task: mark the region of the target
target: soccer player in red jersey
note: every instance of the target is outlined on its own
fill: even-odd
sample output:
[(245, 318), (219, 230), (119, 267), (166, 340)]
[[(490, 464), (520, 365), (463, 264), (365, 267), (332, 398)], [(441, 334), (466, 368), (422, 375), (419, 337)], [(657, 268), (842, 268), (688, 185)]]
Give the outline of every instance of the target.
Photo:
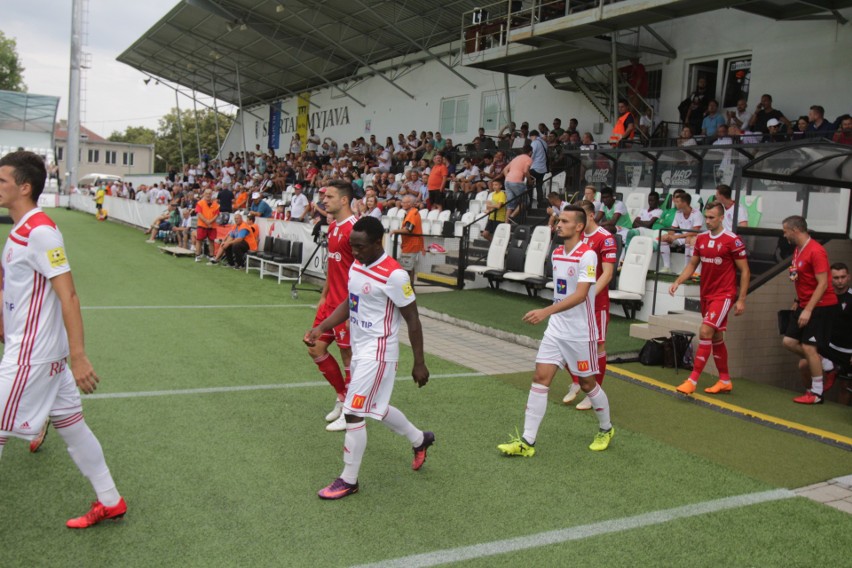
[[(737, 317), (745, 312), (745, 300), (750, 279), (750, 272), (744, 242), (736, 235), (724, 229), (725, 210), (720, 202), (712, 202), (705, 210), (705, 220), (708, 231), (698, 234), (693, 249), (693, 255), (682, 272), (668, 290), (673, 296), (679, 286), (693, 275), (697, 267), (701, 264), (700, 301), (703, 320), (699, 330), (699, 347), (694, 359), (694, 366), (689, 378), (676, 389), (685, 395), (694, 393), (700, 376), (712, 351), (720, 379), (711, 387), (706, 388), (705, 392), (711, 394), (729, 393), (733, 390), (728, 368), (727, 350), (724, 340), (728, 314), (732, 306)], [(736, 274), (738, 269), (740, 273), (738, 292)]]
[(0, 367), (0, 455), (9, 435), (34, 440), (49, 416), (57, 432), (66, 443), (70, 456), (84, 476), (88, 478), (98, 498), (87, 514), (70, 520), (65, 524), (70, 528), (87, 528), (104, 520), (121, 518), (127, 511), (126, 503), (117, 490), (105, 460), (101, 445), (84, 420), (79, 389), (86, 393), (93, 393), (99, 380), (85, 352), (82, 316), (61, 233), (51, 219), (36, 206), (44, 185), (47, 173), (43, 159), (34, 153), (21, 151), (8, 154), (0, 160), (0, 207), (7, 207), (15, 224), (5, 244), (2, 259), (2, 318), (0, 322), (0, 340), (6, 344)]
[[(584, 200), (580, 205), (586, 213), (587, 224), (581, 239), (587, 245), (596, 253), (598, 262), (594, 290), (595, 297), (594, 316), (597, 329), (597, 351), (598, 371), (596, 378), (598, 385), (602, 384), (605, 375), (606, 365), (606, 335), (610, 317), (609, 284), (613, 276), (617, 254), (615, 240), (612, 234), (594, 221), (595, 207), (593, 202)], [(579, 377), (572, 376), (573, 381), (563, 401), (566, 404), (572, 402), (580, 390)], [(588, 410), (592, 408), (591, 400), (586, 397), (575, 407), (579, 410)]]
[[(351, 184), (336, 179), (320, 189), (326, 210), (333, 218), (328, 230), (328, 252), (327, 277), (319, 300), (314, 327), (327, 318), (348, 295), (347, 288), (349, 277), (349, 272), (353, 259), (350, 243), (350, 235), (356, 219), (350, 207), (351, 202), (354, 196)], [(344, 431), (346, 426), (342, 410), (350, 375), (350, 364), (352, 355), (349, 339), (348, 322), (344, 322), (326, 332), (312, 345), (308, 345), (308, 352), (323, 375), (337, 393), (337, 398), (334, 408), (326, 417), (328, 431)], [(337, 361), (327, 348), (333, 341), (337, 342), (344, 369), (343, 374)]]
[(795, 284), (797, 300), (793, 307), (795, 311), (783, 338), (784, 347), (806, 360), (810, 371), (811, 379), (811, 387), (804, 395), (794, 398), (794, 402), (802, 404), (822, 404), (824, 391), (822, 362), (819, 353), (820, 348), (824, 349), (829, 345), (832, 325), (840, 310), (837, 297), (829, 281), (830, 267), (826, 250), (809, 236), (806, 221), (802, 216), (790, 216), (782, 222), (784, 237), (796, 247), (789, 272), (790, 278)]

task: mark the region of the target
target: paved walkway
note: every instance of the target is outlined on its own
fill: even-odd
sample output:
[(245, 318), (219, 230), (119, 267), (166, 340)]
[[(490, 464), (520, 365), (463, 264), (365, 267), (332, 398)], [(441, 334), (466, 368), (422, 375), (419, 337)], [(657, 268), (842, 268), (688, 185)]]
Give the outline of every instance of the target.
[[(488, 375), (495, 375), (522, 372), (532, 373), (538, 340), (522, 336), (518, 336), (469, 322), (460, 321), (436, 312), (421, 308), (421, 322), (423, 329), (425, 349), (428, 353)], [(796, 494), (852, 514), (852, 474), (795, 490)], [(401, 331), (400, 340), (408, 345), (407, 332)]]

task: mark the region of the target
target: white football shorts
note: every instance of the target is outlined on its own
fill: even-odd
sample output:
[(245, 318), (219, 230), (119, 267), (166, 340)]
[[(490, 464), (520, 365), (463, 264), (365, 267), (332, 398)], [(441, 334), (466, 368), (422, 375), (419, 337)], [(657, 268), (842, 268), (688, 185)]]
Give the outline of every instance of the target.
[(63, 360), (51, 363), (37, 364), (25, 366), (3, 360), (0, 365), (0, 435), (11, 435), (28, 440), (34, 439), (39, 433), (48, 416), (58, 417), (83, 411), (81, 397), (67, 362)]
[(379, 420), (383, 419), (387, 412), (393, 388), (398, 362), (394, 361), (363, 360), (353, 359), (350, 364), (351, 374), (351, 381), (349, 385), (344, 406), (344, 413), (360, 416), (368, 416)]
[(576, 376), (581, 377), (592, 376), (598, 374), (597, 353), (597, 343), (593, 341), (588, 342), (559, 340), (551, 335), (545, 334), (541, 342), (536, 358), (536, 363), (551, 364), (566, 369)]

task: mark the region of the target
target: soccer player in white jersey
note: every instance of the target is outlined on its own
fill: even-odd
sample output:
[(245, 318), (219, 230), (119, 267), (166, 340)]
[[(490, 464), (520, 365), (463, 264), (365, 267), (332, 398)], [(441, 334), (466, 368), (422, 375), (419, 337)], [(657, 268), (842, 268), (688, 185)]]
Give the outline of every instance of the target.
[(581, 388), (590, 400), (598, 418), (600, 428), (589, 448), (594, 451), (606, 450), (615, 432), (610, 419), (610, 410), (607, 396), (595, 379), (598, 372), (597, 333), (594, 317), (594, 286), (597, 275), (597, 255), (590, 246), (582, 242), (586, 221), (586, 212), (579, 206), (570, 206), (560, 213), (557, 225), (557, 235), (565, 240), (563, 245), (555, 249), (552, 255), (554, 286), (553, 303), (548, 307), (528, 312), (522, 320), (534, 325), (550, 318), (536, 357), (536, 365), (525, 411), (524, 433), (497, 447), (504, 455), (530, 457), (535, 454), (536, 437), (547, 407), (549, 387), (559, 368), (564, 367), (573, 375), (579, 377)]
[(715, 196), (716, 200), (723, 205), (724, 209), (723, 226), (726, 231), (733, 232), (735, 210), (737, 215), (737, 227), (748, 227), (748, 213), (746, 208), (741, 205), (736, 205), (732, 197), (733, 194), (731, 186), (724, 184), (717, 185)]
[(340, 477), (317, 493), (321, 499), (341, 499), (358, 491), (358, 475), (367, 442), (365, 416), (379, 420), (393, 431), (408, 438), (414, 453), (412, 469), (419, 470), (425, 461), (428, 448), (436, 441), (433, 433), (419, 430), (397, 409), (389, 404), (399, 356), (398, 334), (401, 316), (406, 322), (414, 359), (412, 377), (420, 388), (428, 382), (429, 372), (425, 364), (422, 331), (415, 301), (415, 296), (408, 274), (397, 261), (386, 254), (382, 244), (384, 230), (379, 219), (367, 215), (354, 224), (350, 238), (352, 253), (355, 259), (349, 271), (348, 297), (325, 319), (305, 335), (304, 342), (310, 347), (325, 333), (349, 319), (352, 351), (351, 378), (343, 408), (346, 424), (343, 459), (344, 467)]
[(70, 520), (65, 524), (70, 528), (86, 528), (107, 519), (121, 518), (126, 512), (126, 503), (117, 490), (105, 461), (101, 446), (83, 419), (79, 389), (86, 393), (94, 392), (99, 380), (85, 352), (82, 316), (61, 234), (53, 221), (35, 205), (44, 187), (46, 173), (44, 161), (34, 153), (21, 151), (8, 154), (0, 160), (0, 207), (7, 207), (15, 224), (3, 249), (2, 334), (5, 348), (0, 367), (0, 455), (9, 436), (33, 440), (49, 416), (57, 432), (63, 439), (74, 462), (91, 483), (98, 499), (87, 514)]

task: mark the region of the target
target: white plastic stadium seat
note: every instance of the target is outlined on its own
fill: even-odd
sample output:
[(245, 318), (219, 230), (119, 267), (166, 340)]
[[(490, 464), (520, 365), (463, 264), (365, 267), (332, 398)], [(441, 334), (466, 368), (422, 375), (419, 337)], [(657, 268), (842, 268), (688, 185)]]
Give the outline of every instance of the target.
[(395, 216), (401, 220), (405, 218), (406, 214), (406, 210), (402, 208), (398, 208), (396, 212)]
[(462, 215), (461, 219), (455, 223), (454, 232), (455, 237), (463, 237), (463, 228), (474, 220), (474, 216), (471, 212), (467, 212)]
[(539, 278), (543, 277), (545, 269), (545, 264), (551, 239), (551, 231), (549, 226), (541, 225), (535, 228), (526, 251), (526, 255), (523, 272), (509, 272), (503, 275), (504, 280), (518, 281), (522, 282), (529, 278)]
[(487, 270), (503, 270), (505, 266), (506, 251), (509, 243), (511, 231), (511, 225), (507, 223), (500, 223), (494, 231), (494, 235), (489, 247), (485, 265), (469, 265), (466, 270), (479, 274), (483, 273)]
[(389, 218), (389, 231), (393, 232), (394, 231), (400, 229), (402, 224), (402, 219), (398, 217), (394, 216)]
[(390, 224), (390, 218), (386, 215), (382, 215), (381, 220), (382, 225), (386, 232), (389, 230)]
[(647, 208), (647, 194), (640, 191), (634, 191), (627, 195), (624, 202), (631, 219), (637, 218), (641, 212), (641, 210)]
[(439, 219), (439, 214), (440, 216), (441, 211), (440, 211), (436, 209), (429, 211), (427, 215), (427, 219), (430, 221), (435, 221)]
[(473, 200), (468, 203), (468, 212), (473, 213), (475, 217), (479, 217), (484, 210), (484, 202), (477, 200)]
[(618, 280), (617, 288), (609, 292), (610, 302), (622, 304), (626, 317), (631, 319), (635, 318), (636, 311), (641, 307), (645, 294), (645, 285), (648, 270), (650, 266), (653, 253), (653, 239), (642, 235), (633, 237), (626, 252)]
[(451, 217), (452, 213), (451, 211), (447, 210), (441, 210), (438, 216), (438, 220), (442, 222), (449, 221)]
[(392, 218), (396, 217), (396, 213), (400, 209), (396, 207), (392, 207), (386, 211), (386, 213), (387, 217)]
[(565, 185), (566, 173), (563, 171), (553, 176), (550, 185), (549, 191), (557, 192), (561, 194), (563, 190)]

